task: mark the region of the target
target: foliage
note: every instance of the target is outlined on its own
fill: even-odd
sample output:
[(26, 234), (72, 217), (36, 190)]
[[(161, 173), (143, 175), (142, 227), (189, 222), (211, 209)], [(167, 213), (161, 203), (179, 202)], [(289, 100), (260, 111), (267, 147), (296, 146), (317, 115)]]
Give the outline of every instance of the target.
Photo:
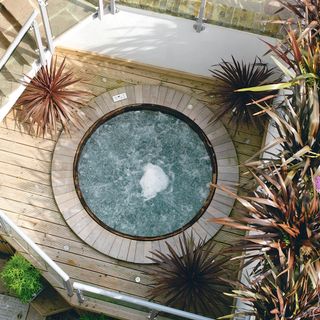
[(84, 118), (84, 113), (78, 108), (84, 103), (87, 93), (80, 90), (73, 90), (68, 88), (81, 80), (75, 78), (72, 71), (65, 71), (65, 57), (59, 67), (57, 65), (57, 58), (52, 61), (50, 66), (42, 66), (34, 78), (29, 78), (30, 83), (25, 83), (26, 87), (25, 91), (16, 103), (23, 106), (20, 116), (20, 120), (24, 122), (30, 121), (30, 129), (36, 124), (36, 135), (44, 135), (49, 132), (52, 135), (57, 132), (58, 126), (59, 122), (65, 131), (69, 132), (70, 123), (79, 128), (82, 126), (81, 122)]
[(317, 32), (314, 22), (320, 23), (320, 4), (319, 0), (293, 0), (289, 1), (285, 0), (277, 0), (283, 7), (277, 12), (279, 12), (285, 9), (289, 10), (295, 16), (295, 20), (292, 21), (291, 16), (288, 21), (284, 21), (281, 23), (288, 24), (296, 24), (301, 27), (305, 29), (310, 28), (314, 28), (314, 31)]
[(3, 279), (5, 286), (9, 289), (11, 293), (15, 294), (23, 303), (28, 303), (41, 290), (43, 286), (41, 282), (41, 276), (40, 272), (29, 263), (26, 259), (16, 254), (11, 257), (4, 267), (1, 273), (1, 278)]
[(232, 247), (231, 251), (246, 251), (247, 262), (259, 261), (257, 269), (265, 265), (264, 254), (269, 258), (276, 267), (281, 266), (283, 273), (287, 273), (289, 278), (297, 271), (299, 271), (301, 265), (311, 264), (320, 259), (320, 203), (318, 194), (315, 189), (311, 192), (290, 179), (285, 171), (280, 172), (275, 168), (272, 172), (271, 167), (268, 172), (257, 171), (252, 173), (259, 187), (255, 192), (253, 196), (238, 196), (225, 189), (224, 190), (236, 198), (243, 205), (243, 210), (238, 212), (242, 216), (230, 218), (216, 218), (211, 221), (229, 226), (236, 229), (251, 231), (251, 233), (246, 236), (236, 245)]
[(315, 86), (309, 89), (309, 94), (303, 98), (297, 97), (290, 99), (286, 99), (285, 106), (281, 112), (266, 110), (266, 113), (274, 120), (276, 129), (278, 133), (279, 137), (278, 141), (281, 147), (279, 154), (272, 154), (274, 162), (277, 158), (277, 166), (286, 167), (288, 171), (288, 175), (297, 182), (302, 179), (312, 187), (312, 181), (311, 177), (313, 171), (317, 175), (319, 174), (320, 158), (320, 137), (319, 114), (320, 110), (319, 105), (319, 96), (318, 91)]
[[(243, 311), (239, 310), (239, 313), (255, 316), (255, 320), (263, 320), (270, 319), (278, 320), (297, 319), (314, 320), (320, 317), (319, 293), (320, 287), (312, 287), (308, 274), (308, 268), (303, 269), (298, 275), (296, 281), (289, 281), (285, 274), (281, 273), (281, 267), (276, 267), (269, 261), (268, 266), (269, 272), (266, 272), (252, 280), (252, 274), (249, 284), (245, 285), (237, 283), (233, 283), (236, 288), (230, 296), (237, 297), (253, 307), (253, 311)], [(320, 271), (320, 264), (318, 264), (318, 271)]]
[(243, 92), (246, 91), (263, 92), (266, 90), (270, 90), (285, 88), (289, 89), (287, 96), (282, 99), (280, 105), (276, 106), (260, 106), (274, 121), (280, 138), (278, 141), (281, 145), (281, 152), (276, 155), (272, 154), (273, 159), (278, 158), (277, 166), (288, 166), (289, 176), (295, 176), (297, 180), (304, 179), (306, 183), (311, 174), (310, 169), (314, 172), (319, 168), (320, 162), (320, 122), (319, 118), (320, 110), (319, 101), (320, 79), (320, 42), (312, 43), (316, 34), (312, 34), (310, 29), (307, 29), (299, 35), (293, 30), (288, 31), (288, 37), (286, 41), (279, 46), (275, 46), (268, 44), (272, 51), (275, 55), (274, 60), (289, 81), (268, 86), (263, 86), (252, 88), (244, 88), (239, 91)]
[(226, 113), (232, 113), (231, 121), (234, 121), (238, 127), (240, 123), (252, 124), (259, 127), (263, 121), (260, 117), (254, 116), (261, 109), (252, 102), (257, 101), (263, 102), (265, 99), (269, 99), (275, 95), (276, 91), (270, 93), (262, 92), (236, 92), (237, 89), (264, 85), (267, 83), (281, 81), (278, 77), (272, 80), (275, 76), (274, 68), (270, 68), (267, 64), (261, 62), (257, 57), (252, 64), (237, 61), (232, 55), (232, 62), (228, 62), (222, 59), (222, 62), (217, 65), (213, 70), (210, 70), (215, 80), (218, 80), (216, 85), (209, 94), (210, 96), (214, 96), (215, 102), (220, 108), (217, 114), (217, 119), (221, 118)]
[(274, 121), (279, 137), (259, 152), (260, 154), (267, 151), (272, 146), (280, 144), (280, 150), (276, 154), (269, 152), (270, 158), (246, 163), (258, 187), (252, 196), (239, 197), (222, 186), (222, 189), (241, 203), (243, 208), (237, 211), (238, 217), (214, 219), (214, 222), (223, 224), (239, 230), (245, 230), (249, 233), (229, 250), (233, 252), (246, 252), (237, 258), (243, 260), (245, 266), (249, 265), (254, 266), (246, 285), (233, 283), (234, 288), (232, 296), (247, 302), (253, 309), (249, 312), (258, 320), (285, 320), (316, 319), (320, 318), (320, 206), (318, 190), (320, 186), (320, 110), (319, 102), (320, 84), (320, 57), (319, 24), (320, 2), (316, 0), (302, 0), (279, 1), (295, 14), (297, 19), (293, 21), (286, 21), (287, 37), (277, 45), (267, 43), (273, 55), (273, 60), (283, 73), (287, 81), (239, 89), (236, 92), (265, 93), (280, 89), (286, 89), (280, 99), (275, 100), (270, 104), (256, 102), (256, 106), (260, 108), (264, 114)]
[(179, 249), (181, 257), (170, 244), (166, 243), (170, 253), (166, 254), (159, 251), (152, 252), (153, 256), (149, 258), (157, 264), (150, 270), (146, 272), (153, 278), (154, 286), (150, 291), (150, 299), (161, 298), (165, 300), (165, 304), (184, 310), (204, 314), (217, 312), (217, 302), (226, 303), (226, 300), (222, 293), (227, 289), (226, 282), (220, 278), (226, 275), (225, 263), (229, 258), (220, 258), (218, 253), (214, 255), (211, 253), (214, 247), (212, 243), (203, 248), (204, 241), (200, 241), (199, 245), (195, 245), (193, 234), (188, 239), (183, 233), (183, 237), (179, 239)]
[(262, 319), (278, 320), (295, 319), (316, 319), (311, 316), (320, 315), (319, 303), (320, 275), (320, 205), (319, 196), (315, 190), (306, 189), (304, 183), (300, 184), (290, 179), (283, 167), (281, 172), (274, 168), (270, 168), (266, 173), (257, 169), (252, 173), (259, 187), (258, 187), (253, 196), (238, 196), (223, 188), (228, 194), (233, 196), (242, 204), (243, 210), (238, 210), (239, 216), (230, 218), (218, 218), (211, 220), (236, 229), (250, 231), (247, 235), (231, 248), (230, 252), (246, 252), (237, 258), (244, 260), (244, 266), (252, 264), (254, 268), (247, 285), (233, 284), (235, 288), (232, 295), (252, 304), (254, 314), (257, 320)]

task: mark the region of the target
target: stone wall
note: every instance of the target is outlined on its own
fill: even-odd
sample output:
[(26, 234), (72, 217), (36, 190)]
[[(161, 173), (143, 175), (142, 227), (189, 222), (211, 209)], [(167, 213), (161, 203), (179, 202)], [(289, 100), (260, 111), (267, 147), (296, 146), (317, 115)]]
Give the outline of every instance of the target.
[[(270, 12), (274, 12), (271, 5), (267, 5), (268, 0), (255, 0), (247, 1), (229, 0), (229, 2), (217, 0), (207, 0), (206, 10), (205, 15), (207, 23), (218, 25), (270, 36), (277, 36), (279, 33), (279, 26), (270, 22), (270, 20), (277, 20), (276, 16), (270, 15)], [(198, 14), (201, 2), (201, 0), (119, 0), (118, 3), (124, 5), (179, 16), (194, 20)]]

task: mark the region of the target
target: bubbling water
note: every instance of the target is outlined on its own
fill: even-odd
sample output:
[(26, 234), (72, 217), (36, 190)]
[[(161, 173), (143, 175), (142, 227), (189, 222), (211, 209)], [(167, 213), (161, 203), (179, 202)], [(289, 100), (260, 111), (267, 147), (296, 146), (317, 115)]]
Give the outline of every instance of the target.
[(162, 168), (156, 165), (151, 164), (153, 163), (148, 163), (144, 168), (144, 174), (140, 180), (140, 185), (142, 189), (142, 194), (146, 201), (147, 201), (157, 196), (157, 194), (167, 189), (167, 188), (169, 184), (169, 178), (165, 173)]
[(79, 155), (77, 167), (78, 183), (83, 199), (90, 210), (100, 221), (108, 227), (121, 233), (135, 237), (159, 237), (173, 232), (183, 227), (195, 217), (208, 198), (213, 171), (210, 157), (205, 145), (197, 133), (184, 121), (171, 114), (152, 110), (135, 110), (122, 113), (99, 125), (91, 134), (85, 142)]

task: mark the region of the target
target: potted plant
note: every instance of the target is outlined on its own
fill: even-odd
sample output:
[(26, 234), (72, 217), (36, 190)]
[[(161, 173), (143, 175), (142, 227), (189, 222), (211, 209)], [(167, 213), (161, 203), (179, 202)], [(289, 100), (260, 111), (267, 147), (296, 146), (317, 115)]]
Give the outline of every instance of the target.
[(5, 285), (11, 293), (15, 295), (24, 303), (28, 303), (34, 299), (42, 290), (43, 286), (40, 273), (33, 265), (20, 255), (16, 254), (11, 257), (5, 265), (0, 275)]

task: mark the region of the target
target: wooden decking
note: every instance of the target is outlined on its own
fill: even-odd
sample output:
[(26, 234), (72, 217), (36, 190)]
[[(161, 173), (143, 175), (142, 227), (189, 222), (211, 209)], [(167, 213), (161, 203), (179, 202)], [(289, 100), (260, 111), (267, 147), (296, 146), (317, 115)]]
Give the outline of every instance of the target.
[[(52, 190), (50, 177), (52, 154), (57, 139), (46, 136), (46, 138), (35, 138), (22, 126), (17, 125), (11, 112), (0, 126), (0, 208), (4, 211), (55, 261), (75, 280), (142, 297), (146, 297), (152, 281), (143, 272), (146, 266), (125, 262), (111, 258), (98, 252), (86, 244), (71, 231), (62, 216), (55, 202)], [(211, 99), (204, 94), (215, 83), (210, 79), (189, 75), (108, 58), (60, 49), (56, 52), (60, 59), (66, 54), (69, 67), (73, 69), (77, 75), (84, 79), (82, 87), (90, 91), (96, 96), (112, 89), (129, 85), (144, 84), (161, 85), (178, 90), (191, 95), (204, 103), (208, 103)], [(241, 128), (239, 132), (233, 139), (240, 164), (259, 150), (262, 140), (262, 134), (252, 129)], [(92, 299), (81, 306), (94, 310), (100, 310), (121, 319), (145, 319), (145, 313), (106, 303), (102, 304)], [(236, 239), (237, 233), (224, 226), (215, 236), (212, 241), (216, 243), (215, 251), (228, 246)], [(61, 294), (74, 305), (78, 305), (76, 297), (68, 298), (62, 287), (55, 287)], [(230, 270), (237, 271), (238, 265), (233, 262), (229, 265)], [(244, 184), (247, 179), (241, 175), (239, 183)], [(140, 283), (134, 282), (138, 275), (141, 279)], [(227, 125), (228, 130), (232, 135), (233, 129)], [(238, 272), (232, 272), (236, 278)]]

